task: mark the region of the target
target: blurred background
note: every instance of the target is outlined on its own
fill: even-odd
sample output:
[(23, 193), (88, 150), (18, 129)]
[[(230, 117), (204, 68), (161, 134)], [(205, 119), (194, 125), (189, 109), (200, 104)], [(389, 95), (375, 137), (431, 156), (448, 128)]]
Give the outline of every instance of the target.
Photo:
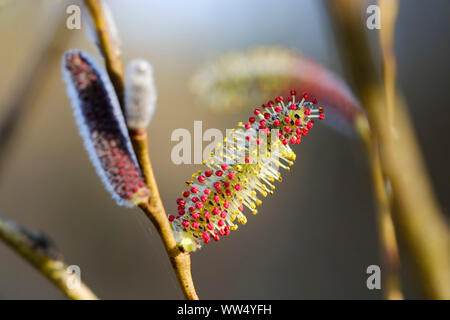
[[(199, 296), (204, 299), (381, 299), (380, 290), (367, 290), (367, 266), (380, 263), (374, 204), (367, 161), (359, 143), (321, 125), (296, 148), (297, 162), (271, 198), (266, 198), (257, 217), (250, 216), (247, 224), (222, 241), (209, 244), (192, 255), (193, 276)], [(0, 214), (31, 229), (45, 231), (53, 238), (68, 263), (80, 266), (82, 278), (101, 299), (168, 299), (183, 298), (159, 237), (139, 210), (118, 207), (102, 185), (89, 161), (76, 128), (60, 71), (61, 55), (56, 55), (40, 72), (39, 85), (29, 104), (29, 108), (0, 163)], [(122, 45), (123, 64), (135, 58), (144, 58), (153, 63), (158, 91), (158, 108), (149, 129), (151, 158), (167, 212), (176, 211), (175, 200), (183, 189), (185, 181), (199, 165), (174, 165), (170, 159), (171, 148), (177, 143), (169, 141), (172, 131), (177, 128), (185, 128), (193, 132), (193, 120), (203, 120), (203, 128), (233, 128), (237, 121), (247, 118), (251, 109), (235, 114), (215, 116), (197, 105), (188, 89), (188, 80), (199, 67), (231, 50), (247, 50), (260, 45), (283, 45), (315, 59), (336, 73), (343, 73), (323, 2), (314, 0), (144, 1), (110, 0), (109, 4), (116, 21)], [(449, 89), (450, 3), (445, 0), (423, 1), (402, 1), (397, 22), (395, 48), (398, 60), (398, 85), (405, 95), (434, 187), (444, 213), (449, 214), (450, 147), (447, 130), (450, 124)], [(0, 4), (0, 36), (2, 43), (0, 54), (0, 120), (20, 92), (40, 54), (56, 31), (60, 33), (61, 52), (71, 48), (82, 48), (101, 60), (82, 23), (82, 30), (66, 30), (66, 7), (76, 1), (25, 0), (17, 1), (2, 0)], [(0, 243), (0, 299), (63, 299), (63, 295), (43, 277), (5, 245)], [(402, 255), (402, 277), (406, 298), (422, 297), (407, 257)], [(376, 40), (377, 34), (374, 30), (370, 37)], [(374, 46), (373, 56), (380, 56)]]

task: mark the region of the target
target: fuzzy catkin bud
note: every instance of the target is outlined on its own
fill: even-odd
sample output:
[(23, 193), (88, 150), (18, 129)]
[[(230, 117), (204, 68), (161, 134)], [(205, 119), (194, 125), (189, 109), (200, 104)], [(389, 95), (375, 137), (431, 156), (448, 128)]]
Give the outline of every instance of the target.
[(145, 185), (144, 180), (136, 159), (117, 97), (108, 77), (95, 64), (85, 53), (75, 50), (65, 53), (63, 60), (63, 76), (67, 86), (67, 93), (71, 100), (75, 118), (86, 149), (95, 168), (106, 188), (112, 195), (119, 205), (133, 206), (147, 199), (149, 192)]
[(141, 59), (137, 59), (130, 62), (127, 68), (125, 83), (125, 109), (128, 128), (137, 129), (146, 128), (150, 122), (152, 118), (156, 108), (157, 93), (153, 77), (153, 67), (146, 61)]

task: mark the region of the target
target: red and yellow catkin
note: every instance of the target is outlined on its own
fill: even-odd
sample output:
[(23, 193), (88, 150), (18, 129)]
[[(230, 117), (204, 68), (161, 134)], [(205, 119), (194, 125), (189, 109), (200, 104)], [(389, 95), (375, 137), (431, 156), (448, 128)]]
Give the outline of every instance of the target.
[(194, 251), (212, 240), (219, 241), (221, 237), (229, 235), (231, 231), (238, 229), (238, 223), (244, 224), (248, 221), (245, 213), (246, 209), (254, 214), (258, 213), (257, 206), (262, 203), (261, 198), (273, 193), (275, 187), (274, 182), (282, 180), (279, 168), (289, 170), (296, 157), (291, 145), (300, 144), (303, 136), (307, 136), (314, 125), (314, 119), (322, 120), (325, 116), (322, 108), (317, 106), (317, 99), (309, 97), (305, 92), (297, 102), (295, 90), (291, 90), (290, 97), (286, 100), (280, 96), (254, 110), (254, 114), (244, 123), (240, 122), (237, 129), (233, 129), (226, 135), (223, 145), (219, 144), (215, 151), (203, 163), (205, 168), (193, 174), (192, 181), (186, 181), (187, 188), (177, 200), (178, 213), (169, 215), (168, 218), (172, 225), (178, 245), (187, 251)]
[(71, 100), (77, 125), (86, 149), (95, 168), (106, 188), (112, 195), (119, 205), (134, 206), (147, 199), (149, 192), (145, 185), (144, 180), (131, 144), (124, 118), (116, 95), (109, 79), (87, 54), (76, 50), (66, 52), (63, 58), (63, 76), (67, 86), (68, 95)]

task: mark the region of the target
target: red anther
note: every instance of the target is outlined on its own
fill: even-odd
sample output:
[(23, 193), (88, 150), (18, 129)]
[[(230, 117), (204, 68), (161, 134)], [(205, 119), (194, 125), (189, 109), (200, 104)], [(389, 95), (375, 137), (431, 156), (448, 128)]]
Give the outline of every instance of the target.
[(306, 92), (304, 93), (303, 93), (302, 97), (306, 100), (307, 100), (309, 96)]
[(225, 193), (229, 198), (232, 194), (232, 193), (228, 188), (225, 192)]
[(250, 123), (254, 123), (256, 121), (255, 117), (251, 116), (253, 117), (249, 117), (249, 121)]
[(179, 209), (178, 212), (178, 214), (182, 216), (183, 215), (185, 214), (185, 210), (183, 209)]
[(290, 144), (295, 144), (297, 140), (296, 137), (291, 137), (290, 141), (292, 143)]
[(211, 242), (210, 241), (210, 237), (208, 232), (204, 232), (202, 235), (202, 237), (205, 243)]
[(283, 139), (282, 143), (284, 144), (282, 145), (287, 145), (289, 142), (287, 138)]
[(302, 129), (301, 128), (297, 128), (296, 130), (296, 134), (299, 135), (303, 134), (302, 133)]
[(198, 203), (199, 199), (198, 197), (194, 197), (190, 200), (192, 200), (192, 202), (196, 203), (197, 201)]
[(189, 206), (189, 212), (191, 212), (191, 213), (195, 211), (195, 208), (191, 206), (190, 208)]
[(230, 203), (227, 201), (226, 200), (223, 204), (224, 208), (228, 209), (230, 207)]
[(224, 181), (223, 183), (225, 188), (229, 188), (231, 184), (229, 181)]
[(212, 211), (212, 212), (214, 215), (218, 215), (220, 213), (220, 209), (218, 207), (214, 207)]
[(224, 222), (222, 219), (218, 221), (218, 225), (221, 227), (224, 226)]
[(235, 187), (236, 190), (239, 191), (243, 188), (239, 185), (241, 184), (236, 184)]
[(268, 107), (273, 107), (274, 106), (274, 102), (273, 101), (269, 101), (267, 104)]
[(280, 132), (278, 132), (278, 137), (280, 140), (283, 136), (284, 135)]
[(209, 230), (213, 230), (214, 228), (213, 224), (212, 223), (208, 223), (207, 226), (207, 227)]
[(273, 123), (274, 126), (277, 127), (280, 125), (280, 120), (276, 119), (275, 119)]
[(290, 95), (295, 96), (296, 95), (296, 91), (295, 90), (291, 90), (290, 93)]
[(212, 175), (212, 171), (210, 170), (206, 170), (205, 172), (205, 176), (208, 177), (210, 177)]
[(296, 144), (300, 144), (301, 142), (301, 136), (296, 136)]
[(313, 104), (317, 104), (317, 100), (315, 97), (311, 99), (311, 101)]
[(207, 187), (204, 191), (204, 194), (209, 195), (211, 192), (212, 191), (208, 188)]
[(184, 207), (186, 203), (184, 200), (182, 200), (178, 202), (179, 206), (184, 208)]
[(184, 197), (188, 197), (190, 194), (190, 192), (188, 191), (184, 191), (183, 194)]
[(278, 106), (273, 109), (278, 113), (280, 113), (282, 110), (282, 108)]
[(247, 157), (245, 157), (245, 163), (250, 163), (250, 159), (247, 155)]
[(263, 107), (263, 109), (267, 107), (267, 105), (266, 104), (262, 104), (261, 107), (262, 109)]
[(250, 123), (246, 123), (245, 125), (245, 129), (249, 130), (251, 128), (251, 124)]
[(312, 129), (314, 123), (311, 121), (310, 120), (307, 124), (307, 127), (309, 130)]
[(323, 120), (325, 117), (325, 113), (324, 115), (323, 113), (319, 115), (319, 120)]
[(184, 200), (181, 198), (177, 198), (176, 203), (179, 204), (180, 204), (181, 200), (182, 201)]
[(238, 210), (242, 212), (244, 208), (243, 207), (241, 204), (238, 208)]
[(189, 222), (185, 220), (182, 222), (182, 225), (187, 228), (188, 226), (189, 228)]
[(303, 128), (302, 132), (303, 136), (307, 136), (308, 134), (308, 129), (307, 128)]
[(246, 136), (246, 140), (251, 141), (252, 140), (252, 136), (251, 135), (247, 135), (249, 136)]
[(285, 129), (283, 130), (287, 133), (290, 133), (292, 129), (290, 128), (292, 127), (287, 126), (283, 128)]
[(168, 218), (170, 222), (174, 221), (175, 217), (174, 215), (169, 215)]
[(223, 171), (219, 170), (218, 169), (215, 173), (216, 175), (220, 177), (221, 176), (223, 175)]
[(202, 202), (197, 202), (196, 204), (195, 202), (195, 207), (198, 209), (202, 209), (204, 206)]
[(214, 237), (214, 241), (216, 241), (216, 242), (220, 240), (219, 234), (218, 236), (217, 233)]
[(198, 176), (197, 180), (201, 183), (202, 183), (206, 180), (205, 176), (201, 175), (199, 176)]
[(229, 166), (226, 164), (222, 164), (221, 166), (222, 170), (226, 171), (227, 169), (228, 171)]
[(284, 100), (283, 96), (279, 96), (276, 98), (276, 102), (278, 102), (278, 103)]
[(294, 104), (290, 104), (290, 109), (292, 110), (296, 110), (296, 105)]
[(212, 216), (211, 215), (210, 213), (206, 211), (205, 213), (204, 211), (204, 216), (207, 220), (208, 219)]
[(258, 115), (262, 112), (258, 109), (255, 109), (254, 112), (255, 115)]
[(310, 114), (311, 116), (311, 110), (309, 109), (305, 109), (304, 114), (309, 116)]
[(266, 121), (264, 120), (262, 120), (259, 122), (261, 126), (265, 127), (266, 125)]
[(220, 215), (222, 219), (223, 217), (225, 219), (227, 215), (227, 212), (226, 211), (222, 211)]
[(191, 187), (190, 191), (193, 193), (196, 193), (200, 190), (198, 188), (194, 186), (195, 187)]
[(233, 172), (229, 172), (228, 175), (229, 180), (230, 179), (234, 179), (235, 175), (235, 173)]
[(215, 182), (213, 185), (216, 190), (221, 188), (221, 186), (219, 182)]
[(131, 190), (134, 194), (135, 193), (138, 191), (138, 188), (134, 186), (134, 187), (131, 188)]
[(301, 120), (300, 119), (296, 119), (295, 121), (295, 125), (298, 126), (302, 125), (301, 124)]
[(291, 118), (287, 116), (284, 118), (284, 122), (288, 124), (291, 123)]
[(200, 216), (201, 215), (197, 212), (195, 212), (191, 214), (192, 218), (194, 219), (198, 219)]
[(205, 195), (202, 195), (200, 198), (202, 202), (206, 202), (208, 199), (209, 198)]
[(256, 139), (257, 146), (258, 145), (260, 145), (262, 141), (259, 137), (258, 139)]
[(270, 113), (266, 112), (265, 114), (264, 112), (264, 117), (266, 120), (270, 119), (271, 116)]
[(193, 222), (192, 224), (192, 228), (196, 229), (199, 228), (200, 224), (197, 222)]
[(225, 234), (225, 231), (222, 229), (219, 230), (219, 235), (222, 236), (226, 235)]
[(220, 200), (219, 196), (215, 195), (214, 197), (214, 201), (217, 203), (221, 202), (220, 201)]

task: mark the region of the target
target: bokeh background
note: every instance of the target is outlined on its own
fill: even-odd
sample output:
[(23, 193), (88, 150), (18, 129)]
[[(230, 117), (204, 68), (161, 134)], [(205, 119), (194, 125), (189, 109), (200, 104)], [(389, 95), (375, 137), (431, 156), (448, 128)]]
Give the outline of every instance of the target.
[[(192, 256), (193, 274), (199, 296), (205, 299), (381, 299), (381, 291), (369, 291), (366, 286), (366, 266), (380, 263), (374, 206), (367, 163), (358, 141), (347, 138), (321, 124), (297, 149), (298, 160), (272, 197), (266, 198), (257, 217), (249, 216), (249, 223), (222, 241), (206, 246)], [(0, 214), (32, 229), (45, 231), (54, 239), (68, 263), (80, 266), (82, 278), (101, 299), (178, 299), (182, 296), (161, 243), (154, 229), (138, 210), (117, 207), (103, 187), (88, 159), (75, 125), (60, 71), (61, 56), (55, 56), (40, 76), (39, 86), (0, 166)], [(258, 45), (281, 45), (299, 50), (341, 75), (342, 69), (322, 1), (312, 0), (149, 1), (139, 0), (128, 1), (111, 0), (109, 4), (115, 17), (121, 38), (123, 63), (135, 58), (145, 58), (154, 65), (159, 96), (157, 112), (149, 129), (151, 156), (163, 199), (169, 212), (176, 210), (175, 200), (197, 165), (175, 165), (170, 161), (171, 133), (175, 128), (186, 128), (193, 132), (193, 120), (203, 120), (203, 128), (232, 128), (236, 122), (248, 117), (249, 111), (231, 115), (213, 115), (196, 105), (187, 85), (190, 76), (206, 62), (234, 49), (247, 50)], [(446, 0), (402, 0), (397, 25), (395, 47), (398, 59), (398, 85), (405, 95), (437, 196), (447, 217), (449, 212), (450, 150), (448, 128), (450, 124), (449, 85), (450, 3)], [(42, 50), (49, 42), (56, 29), (63, 28), (63, 49), (80, 48), (100, 58), (85, 29), (68, 31), (65, 26), (66, 7), (76, 1), (25, 0), (15, 1), (2, 0), (0, 4), (0, 36), (2, 43), (0, 53), (0, 119), (5, 115)], [(60, 299), (65, 297), (30, 266), (0, 242), (0, 299)], [(402, 278), (407, 299), (421, 297), (408, 256), (402, 254)], [(377, 35), (375, 30), (369, 35), (374, 41), (374, 56), (380, 56), (375, 42)]]

